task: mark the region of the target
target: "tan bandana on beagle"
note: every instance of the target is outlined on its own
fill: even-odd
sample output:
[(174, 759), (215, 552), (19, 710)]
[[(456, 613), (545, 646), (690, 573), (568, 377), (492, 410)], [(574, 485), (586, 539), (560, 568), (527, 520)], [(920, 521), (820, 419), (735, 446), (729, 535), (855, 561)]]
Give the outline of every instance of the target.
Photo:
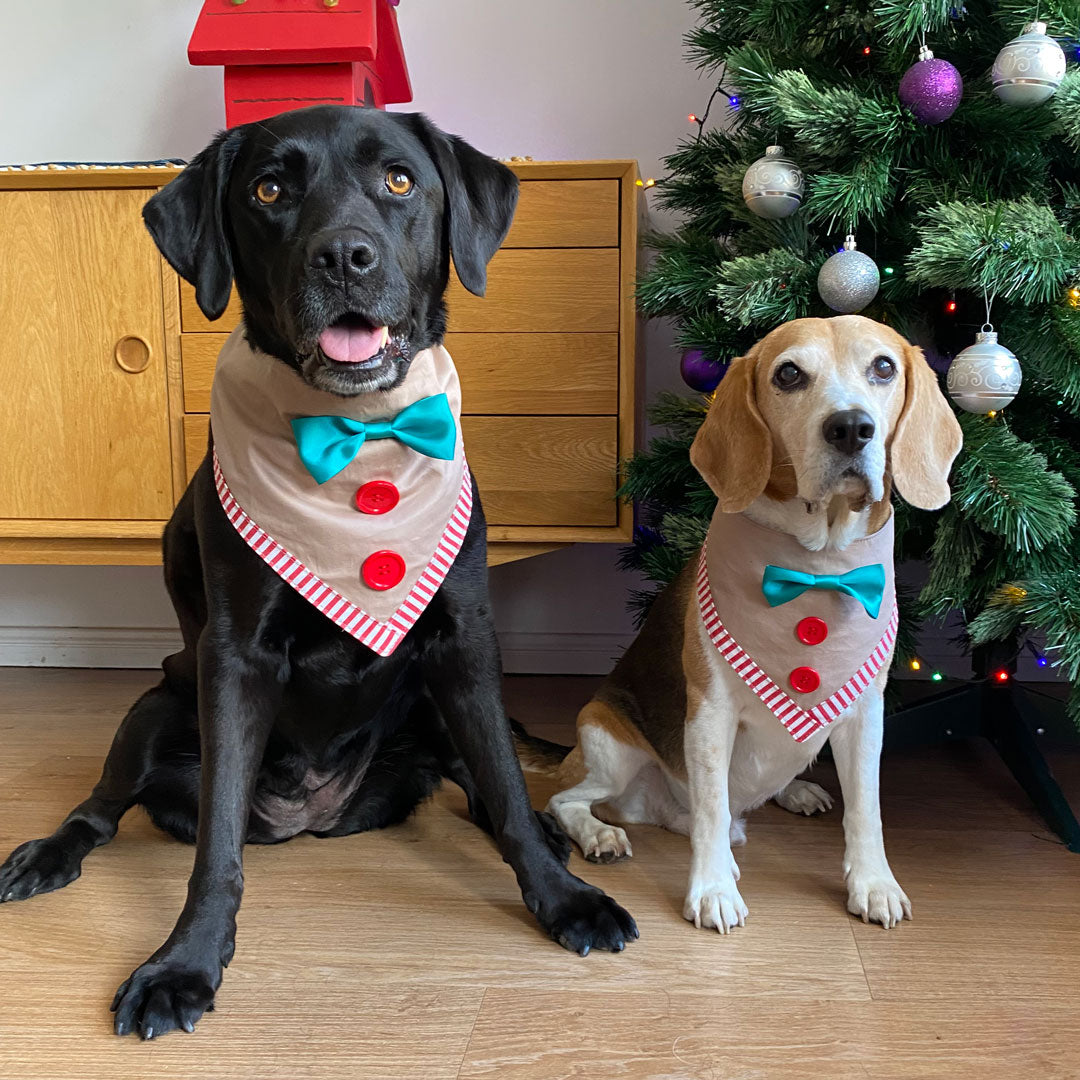
[(892, 515), (879, 531), (841, 550), (808, 551), (791, 535), (756, 524), (743, 514), (715, 512), (700, 558), (698, 581), (699, 608), (709, 636), (726, 661), (799, 742), (831, 722), (860, 696), (886, 661), (895, 639), (898, 617), (895, 598)]
[[(460, 549), (470, 520), (473, 493), (460, 432), (460, 384), (451, 356), (439, 345), (416, 355), (402, 384), (391, 391), (344, 398), (311, 388), (290, 367), (248, 345), (242, 324), (230, 336), (220, 354), (213, 384), (211, 406), (215, 479), (222, 506), (242, 538), (282, 578), (335, 623), (381, 656), (391, 654), (434, 596)], [(320, 483), (301, 457), (293, 422), (305, 417), (370, 435), (338, 441), (339, 471)], [(448, 459), (431, 456), (391, 433), (392, 420), (437, 402), (443, 413)]]

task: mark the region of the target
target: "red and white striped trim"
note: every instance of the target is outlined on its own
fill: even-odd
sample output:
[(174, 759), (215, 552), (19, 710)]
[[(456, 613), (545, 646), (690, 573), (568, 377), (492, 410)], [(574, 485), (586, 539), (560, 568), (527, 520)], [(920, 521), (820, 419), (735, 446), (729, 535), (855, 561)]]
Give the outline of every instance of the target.
[(845, 684), (827, 699), (807, 711), (785, 693), (743, 649), (723, 625), (716, 610), (708, 578), (706, 552), (703, 546), (698, 570), (698, 595), (700, 610), (709, 637), (723, 657), (746, 684), (779, 719), (798, 743), (804, 741), (820, 729), (829, 725), (862, 694), (889, 657), (896, 635), (899, 615), (895, 602), (891, 619), (884, 634), (864, 663)]
[(322, 581), (297, 558), (261, 529), (238, 504), (225, 481), (215, 451), (213, 461), (215, 482), (221, 504), (230, 521), (247, 544), (285, 581), (342, 629), (381, 656), (392, 654), (432, 599), (452, 566), (466, 534), (472, 511), (472, 487), (470, 470), (465, 462), (461, 491), (432, 558), (400, 606), (387, 621), (381, 622), (362, 610)]

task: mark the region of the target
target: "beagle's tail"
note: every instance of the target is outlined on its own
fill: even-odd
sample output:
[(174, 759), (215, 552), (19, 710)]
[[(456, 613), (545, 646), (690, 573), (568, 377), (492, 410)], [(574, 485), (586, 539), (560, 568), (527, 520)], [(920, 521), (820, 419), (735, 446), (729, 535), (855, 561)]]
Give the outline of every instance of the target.
[(517, 755), (524, 771), (551, 776), (555, 775), (564, 760), (573, 748), (569, 746), (557, 743), (529, 734), (517, 720), (510, 720)]

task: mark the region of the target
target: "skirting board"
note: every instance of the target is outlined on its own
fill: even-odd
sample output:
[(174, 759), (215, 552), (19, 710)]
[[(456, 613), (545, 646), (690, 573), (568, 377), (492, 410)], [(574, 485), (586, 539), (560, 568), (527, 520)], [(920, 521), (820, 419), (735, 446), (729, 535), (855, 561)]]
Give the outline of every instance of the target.
[[(172, 628), (82, 627), (0, 627), (0, 666), (32, 667), (155, 668), (166, 655), (179, 649), (182, 644), (178, 630)], [(615, 660), (630, 643), (630, 635), (609, 634), (540, 633), (507, 632), (499, 635), (504, 669), (507, 673), (601, 675), (609, 672)]]

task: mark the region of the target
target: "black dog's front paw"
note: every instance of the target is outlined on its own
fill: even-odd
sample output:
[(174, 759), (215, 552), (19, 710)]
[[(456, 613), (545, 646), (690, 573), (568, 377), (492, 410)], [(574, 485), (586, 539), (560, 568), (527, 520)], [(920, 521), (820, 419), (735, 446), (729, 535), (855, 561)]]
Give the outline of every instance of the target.
[(134, 1032), (144, 1039), (151, 1039), (181, 1028), (190, 1033), (204, 1012), (212, 1010), (216, 989), (221, 980), (219, 970), (216, 980), (201, 970), (165, 960), (152, 961), (141, 966), (119, 987), (110, 1009), (116, 1014), (114, 1028), (116, 1034), (122, 1036)]
[(625, 910), (603, 892), (576, 879), (570, 878), (577, 886), (563, 887), (557, 900), (549, 895), (537, 904), (534, 897), (526, 896), (526, 904), (553, 939), (565, 948), (586, 957), (592, 948), (616, 952), (622, 951), (627, 943), (640, 937), (635, 921)]
[(0, 868), (0, 903), (26, 899), (35, 895), (60, 889), (80, 876), (82, 858), (76, 853), (71, 851), (62, 843), (50, 837), (29, 841), (15, 849)]

